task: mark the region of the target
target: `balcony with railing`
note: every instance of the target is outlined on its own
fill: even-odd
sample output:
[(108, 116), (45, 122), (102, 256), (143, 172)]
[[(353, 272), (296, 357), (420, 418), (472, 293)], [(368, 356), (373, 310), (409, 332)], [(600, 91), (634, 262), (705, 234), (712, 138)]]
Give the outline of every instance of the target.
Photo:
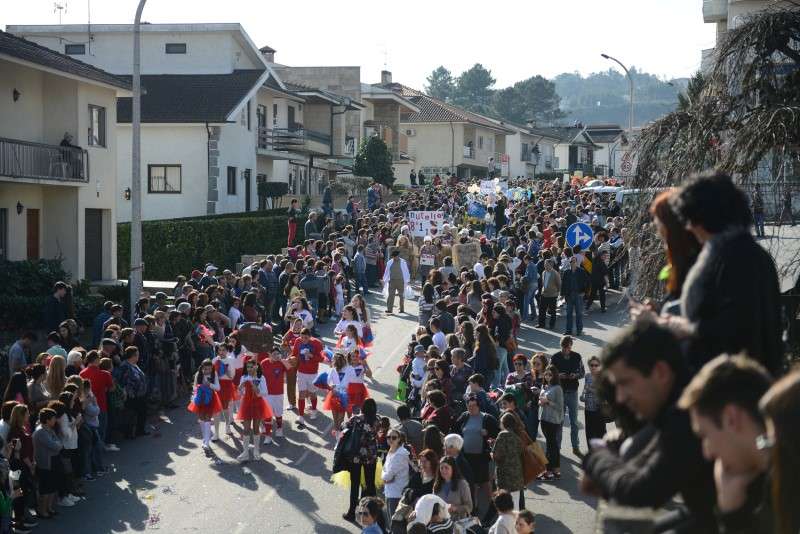
[(330, 154), (331, 135), (302, 128), (271, 128), (261, 127), (258, 129), (257, 148), (265, 151), (288, 152), (312, 152), (322, 154)]
[(464, 146), (463, 149), (463, 157), (466, 159), (474, 159), (475, 157), (475, 152), (473, 147), (471, 146)]
[(77, 147), (53, 145), (4, 138), (0, 138), (0, 177), (27, 180), (43, 180), (77, 184), (89, 182), (89, 162), (87, 150)]

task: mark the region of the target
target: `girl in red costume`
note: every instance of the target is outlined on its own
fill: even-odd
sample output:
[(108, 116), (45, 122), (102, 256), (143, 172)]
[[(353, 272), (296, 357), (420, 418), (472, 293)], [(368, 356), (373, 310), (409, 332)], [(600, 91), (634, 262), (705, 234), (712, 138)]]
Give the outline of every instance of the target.
[(219, 395), (222, 406), (222, 410), (221, 414), (216, 415), (214, 419), (214, 435), (211, 441), (216, 441), (220, 438), (219, 430), (221, 415), (225, 420), (225, 431), (228, 436), (232, 436), (231, 424), (233, 420), (233, 403), (238, 399), (236, 385), (234, 381), (235, 377), (236, 359), (233, 355), (233, 346), (226, 343), (220, 343), (217, 347), (217, 355), (212, 361), (215, 372), (219, 379), (220, 388)]
[(372, 378), (372, 371), (366, 362), (363, 358), (362, 349), (357, 347), (349, 353), (349, 364), (353, 372), (353, 376), (347, 387), (348, 395), (348, 412), (357, 414), (361, 412), (361, 408), (365, 400), (370, 397), (364, 381), (364, 376)]
[(201, 363), (195, 376), (194, 383), (194, 391), (192, 399), (188, 406), (188, 410), (197, 414), (201, 432), (204, 451), (208, 452), (210, 448), (211, 432), (211, 419), (218, 413), (222, 411), (222, 405), (218, 393), (220, 389), (219, 380), (211, 360), (206, 358)]
[(252, 442), (254, 460), (260, 459), (260, 452), (259, 431), (263, 420), (271, 420), (272, 412), (266, 400), (267, 396), (267, 388), (266, 381), (262, 375), (260, 366), (252, 359), (248, 359), (245, 363), (245, 371), (240, 382), (239, 391), (241, 395), (240, 408), (236, 416), (237, 421), (242, 421), (244, 434), (243, 439), (243, 451), (236, 459), (241, 462), (247, 461), (250, 456), (250, 446)]

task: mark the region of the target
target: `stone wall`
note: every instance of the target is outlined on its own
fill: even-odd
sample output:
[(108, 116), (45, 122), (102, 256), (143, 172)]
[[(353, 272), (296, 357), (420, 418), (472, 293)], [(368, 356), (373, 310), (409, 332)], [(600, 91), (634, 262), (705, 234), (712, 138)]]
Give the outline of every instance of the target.
[(218, 144), (220, 136), (221, 130), (219, 126), (210, 127), (208, 142), (208, 187), (207, 214), (212, 214), (216, 213), (216, 203), (218, 199), (219, 155), (219, 149)]

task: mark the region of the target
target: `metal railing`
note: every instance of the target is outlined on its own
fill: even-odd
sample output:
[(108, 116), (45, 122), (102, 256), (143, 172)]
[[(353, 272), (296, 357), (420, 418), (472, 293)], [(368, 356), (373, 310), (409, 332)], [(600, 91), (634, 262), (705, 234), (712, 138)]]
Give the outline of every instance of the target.
[(317, 142), (330, 145), (331, 141), (331, 135), (311, 130), (304, 130), (306, 139)]
[(463, 157), (466, 159), (474, 159), (475, 155), (474, 148), (470, 146), (464, 146), (463, 149)]
[(297, 151), (303, 149), (305, 142), (305, 135), (304, 130), (294, 130), (286, 128), (276, 128), (272, 129), (264, 127), (259, 127), (258, 132), (257, 147), (261, 149), (281, 151)]
[(9, 177), (51, 180), (67, 182), (89, 183), (89, 163), (87, 150), (76, 147), (58, 146), (4, 138), (0, 138), (0, 175)]

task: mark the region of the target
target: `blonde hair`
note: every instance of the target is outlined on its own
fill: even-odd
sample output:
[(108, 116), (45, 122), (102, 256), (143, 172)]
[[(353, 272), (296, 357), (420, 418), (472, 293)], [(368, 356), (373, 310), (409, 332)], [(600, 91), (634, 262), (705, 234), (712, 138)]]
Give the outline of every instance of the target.
[(66, 361), (63, 356), (56, 355), (51, 358), (45, 381), (45, 386), (52, 399), (55, 398), (62, 392), (66, 382), (65, 367), (66, 369)]

